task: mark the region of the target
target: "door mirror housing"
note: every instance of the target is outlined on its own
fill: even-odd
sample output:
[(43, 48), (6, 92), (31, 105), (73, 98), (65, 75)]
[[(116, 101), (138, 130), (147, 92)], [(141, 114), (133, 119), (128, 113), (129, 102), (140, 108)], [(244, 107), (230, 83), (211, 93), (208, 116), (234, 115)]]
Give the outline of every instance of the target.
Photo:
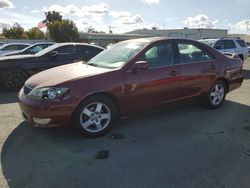
[(221, 48), (220, 46), (215, 46), (214, 48), (218, 50), (222, 49)]
[(132, 67), (132, 71), (135, 72), (139, 71), (148, 70), (149, 69), (149, 65), (147, 61), (138, 61), (134, 63)]
[(52, 51), (49, 53), (49, 57), (53, 58), (57, 56), (59, 54), (58, 51)]

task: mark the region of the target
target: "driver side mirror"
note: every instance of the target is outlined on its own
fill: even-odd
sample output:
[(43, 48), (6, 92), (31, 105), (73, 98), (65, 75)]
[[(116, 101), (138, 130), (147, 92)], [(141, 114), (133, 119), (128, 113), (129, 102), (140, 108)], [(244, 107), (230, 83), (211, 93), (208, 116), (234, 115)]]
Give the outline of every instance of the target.
[(57, 56), (59, 54), (58, 51), (52, 51), (49, 53), (49, 57), (53, 58)]
[(215, 46), (214, 48), (218, 50), (222, 49), (221, 48), (220, 46)]
[(144, 70), (148, 70), (149, 69), (149, 65), (147, 61), (137, 61), (139, 62), (135, 62), (132, 67), (132, 72), (143, 71)]

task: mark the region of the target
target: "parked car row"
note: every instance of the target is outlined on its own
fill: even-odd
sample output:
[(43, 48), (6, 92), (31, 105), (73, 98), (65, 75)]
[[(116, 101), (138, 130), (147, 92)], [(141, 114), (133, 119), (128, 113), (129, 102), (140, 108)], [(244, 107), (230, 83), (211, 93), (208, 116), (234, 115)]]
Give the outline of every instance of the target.
[[(75, 125), (85, 136), (94, 137), (103, 135), (110, 131), (118, 118), (130, 116), (135, 113), (147, 110), (171, 103), (194, 98), (201, 98), (212, 108), (218, 108), (223, 102), (227, 93), (241, 86), (243, 79), (243, 67), (242, 60), (238, 58), (229, 58), (210, 46), (196, 41), (185, 39), (170, 39), (162, 37), (135, 39), (118, 43), (105, 50), (95, 46), (74, 44), (56, 44), (40, 52), (34, 56), (13, 57), (2, 64), (6, 67), (12, 63), (14, 68), (22, 63), (24, 70), (18, 72), (16, 68), (3, 74), (7, 86), (14, 90), (22, 85), (27, 76), (56, 65), (63, 65), (36, 74), (27, 80), (19, 93), (19, 104), (25, 120), (34, 126), (46, 128), (68, 125)], [(88, 60), (88, 62), (67, 63), (75, 61)], [(86, 53), (83, 49), (92, 48)], [(87, 57), (82, 54), (89, 55), (86, 59), (81, 59)]]
[[(26, 80), (31, 76), (39, 72), (53, 67), (67, 64), (72, 63), (79, 61), (87, 61), (89, 60), (103, 50), (101, 47), (82, 43), (63, 43), (51, 45), (51, 43), (47, 44), (42, 44), (32, 45), (34, 46), (28, 47), (26, 50), (16, 53), (20, 55), (15, 55), (0, 57), (0, 75), (1, 85), (9, 90), (14, 91), (18, 91), (23, 85)], [(46, 48), (38, 52), (33, 55), (32, 53), (36, 50), (37, 47), (41, 48), (46, 47)], [(30, 51), (31, 51), (31, 54), (23, 55)]]

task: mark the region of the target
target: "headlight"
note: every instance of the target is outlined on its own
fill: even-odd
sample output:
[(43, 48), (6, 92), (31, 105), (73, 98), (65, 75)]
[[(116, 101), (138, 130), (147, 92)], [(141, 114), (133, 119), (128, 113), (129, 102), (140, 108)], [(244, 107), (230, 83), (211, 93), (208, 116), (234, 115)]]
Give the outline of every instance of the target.
[(47, 99), (49, 100), (62, 99), (68, 95), (69, 93), (69, 89), (67, 88), (56, 88), (50, 87), (52, 88), (36, 88), (31, 91), (28, 95), (30, 97), (36, 98), (39, 99)]

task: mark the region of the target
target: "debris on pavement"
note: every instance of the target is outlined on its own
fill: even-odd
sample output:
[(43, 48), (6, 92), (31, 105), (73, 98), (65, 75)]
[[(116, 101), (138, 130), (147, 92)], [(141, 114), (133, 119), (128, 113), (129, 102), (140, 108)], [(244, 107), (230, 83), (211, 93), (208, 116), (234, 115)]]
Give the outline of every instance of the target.
[(123, 134), (113, 134), (112, 133), (111, 138), (115, 140), (120, 139), (124, 139), (125, 137), (125, 135)]
[(246, 126), (242, 128), (245, 129), (243, 130), (250, 131), (250, 126)]
[(242, 149), (244, 153), (245, 154), (250, 157), (250, 150)]
[(212, 138), (214, 138), (214, 135), (223, 134), (224, 132), (225, 131), (221, 131), (217, 132), (206, 132), (204, 133), (207, 137)]
[(107, 159), (109, 156), (109, 151), (108, 150), (104, 150), (97, 153), (99, 154), (96, 155), (96, 159)]

